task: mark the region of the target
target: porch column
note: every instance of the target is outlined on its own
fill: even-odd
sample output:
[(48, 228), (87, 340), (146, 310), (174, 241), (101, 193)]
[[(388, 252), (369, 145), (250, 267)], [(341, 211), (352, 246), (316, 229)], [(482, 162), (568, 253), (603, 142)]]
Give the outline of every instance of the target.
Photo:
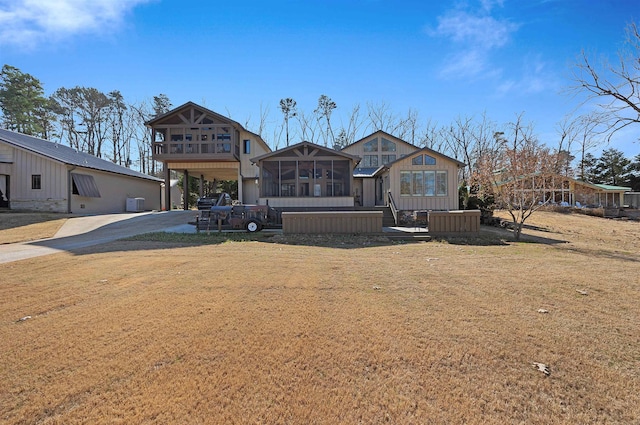
[(243, 197), (243, 189), (244, 183), (240, 168), (238, 168), (238, 174), (237, 178), (238, 184), (238, 199), (241, 203), (245, 203)]
[(184, 177), (183, 178), (183, 201), (184, 207), (183, 206), (184, 211), (189, 210), (189, 175), (188, 170), (184, 170), (183, 173)]
[[(164, 169), (165, 190), (165, 194), (164, 198), (165, 202), (164, 208), (166, 211), (170, 211), (172, 206), (171, 195), (170, 169), (169, 169), (168, 165), (165, 164)], [(161, 208), (162, 210), (162, 205)]]

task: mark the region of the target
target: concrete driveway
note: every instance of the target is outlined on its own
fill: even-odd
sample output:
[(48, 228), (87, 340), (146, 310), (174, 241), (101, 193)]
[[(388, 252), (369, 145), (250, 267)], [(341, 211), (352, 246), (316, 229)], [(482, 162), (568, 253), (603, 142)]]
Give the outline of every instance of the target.
[(111, 214), (91, 216), (74, 217), (67, 220), (53, 238), (20, 243), (0, 245), (0, 263), (4, 263), (51, 254), (64, 251), (70, 251), (113, 241), (134, 235), (152, 232), (165, 231), (184, 233), (195, 233), (195, 226), (187, 224), (197, 215), (197, 211), (172, 210), (174, 211)]

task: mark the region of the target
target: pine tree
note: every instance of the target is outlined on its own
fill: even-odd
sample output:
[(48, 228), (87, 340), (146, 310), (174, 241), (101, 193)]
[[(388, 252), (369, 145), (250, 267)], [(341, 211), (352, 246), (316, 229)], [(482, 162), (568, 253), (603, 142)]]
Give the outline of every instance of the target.
[(34, 136), (47, 138), (50, 125), (50, 117), (48, 101), (44, 95), (44, 91), (41, 82), (36, 78), (29, 74), (21, 72), (18, 68), (5, 64), (0, 72), (0, 108), (2, 112), (2, 126), (7, 129)]

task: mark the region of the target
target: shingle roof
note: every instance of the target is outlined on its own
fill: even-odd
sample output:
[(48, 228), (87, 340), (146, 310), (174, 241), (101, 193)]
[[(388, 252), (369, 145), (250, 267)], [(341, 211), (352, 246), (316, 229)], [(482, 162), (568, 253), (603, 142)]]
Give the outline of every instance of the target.
[(66, 164), (124, 175), (134, 177), (161, 182), (163, 180), (119, 165), (107, 160), (102, 159), (89, 154), (77, 151), (67, 146), (57, 143), (11, 131), (4, 129), (0, 129), (0, 141), (4, 142), (8, 144), (49, 158)]

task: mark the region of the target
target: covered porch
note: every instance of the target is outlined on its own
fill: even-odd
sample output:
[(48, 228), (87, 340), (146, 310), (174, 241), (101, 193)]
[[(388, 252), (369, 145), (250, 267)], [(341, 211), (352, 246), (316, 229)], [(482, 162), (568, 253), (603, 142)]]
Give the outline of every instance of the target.
[[(178, 172), (184, 176), (184, 182), (191, 178), (197, 179), (198, 183), (198, 195), (201, 197), (205, 195), (205, 186), (207, 182), (224, 181), (222, 180), (238, 181), (238, 200), (242, 201), (244, 193), (242, 181), (246, 181), (241, 174), (240, 162), (166, 162), (164, 170), (164, 177), (165, 181), (170, 181), (171, 171)], [(164, 196), (165, 202), (162, 208), (168, 210), (179, 200), (172, 199), (170, 184), (164, 186), (165, 191)], [(185, 188), (183, 198), (184, 198), (182, 208), (187, 211), (192, 206), (189, 200), (189, 190)], [(184, 186), (188, 188), (188, 183)]]

